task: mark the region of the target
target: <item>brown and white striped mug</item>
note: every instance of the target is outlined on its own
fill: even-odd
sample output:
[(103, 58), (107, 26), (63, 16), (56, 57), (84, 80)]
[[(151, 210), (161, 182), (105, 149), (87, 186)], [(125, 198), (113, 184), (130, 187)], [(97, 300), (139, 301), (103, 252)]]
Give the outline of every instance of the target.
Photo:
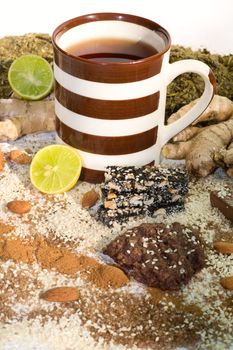
[[(159, 162), (162, 145), (190, 124), (203, 112), (210, 102), (214, 94), (215, 80), (210, 68), (204, 63), (194, 60), (184, 60), (169, 64), (171, 41), (169, 33), (157, 23), (147, 19), (127, 14), (111, 13), (97, 13), (74, 18), (60, 25), (53, 33), (55, 86), (55, 105), (57, 141), (69, 145), (78, 149), (83, 161), (82, 179), (89, 182), (100, 182), (103, 178), (103, 172), (108, 165), (117, 165), (126, 166), (131, 165), (140, 166)], [(75, 56), (67, 52), (68, 48), (75, 44), (94, 40), (98, 41), (109, 38), (144, 43), (157, 50), (157, 53), (138, 60), (126, 62), (106, 62)], [(198, 103), (183, 117), (170, 125), (164, 125), (167, 86), (175, 77), (186, 72), (193, 72), (198, 74), (204, 79), (205, 89)]]

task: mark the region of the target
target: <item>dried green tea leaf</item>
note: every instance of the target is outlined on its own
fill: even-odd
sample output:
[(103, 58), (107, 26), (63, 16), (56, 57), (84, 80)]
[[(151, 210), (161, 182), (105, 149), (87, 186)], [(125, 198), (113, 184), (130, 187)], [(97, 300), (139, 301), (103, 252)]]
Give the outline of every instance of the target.
[[(181, 46), (172, 46), (170, 60), (171, 63), (184, 59), (197, 59), (207, 64), (213, 71), (217, 81), (217, 89), (216, 94), (227, 97), (233, 101), (233, 54), (223, 56), (216, 54), (212, 54), (206, 49), (203, 50), (193, 51), (189, 48), (185, 48)], [(166, 116), (169, 116), (183, 106), (200, 96), (204, 88), (204, 83), (200, 76), (192, 73), (186, 73), (176, 78), (168, 87), (166, 111)]]
[(52, 62), (53, 58), (53, 52), (52, 48), (51, 39), (48, 34), (28, 34), (21, 36), (7, 36), (0, 39), (0, 98), (7, 98), (11, 95), (12, 91), (8, 82), (8, 78), (7, 77), (9, 68), (12, 62), (17, 58), (22, 55), (29, 54), (35, 54), (41, 56), (50, 62)]

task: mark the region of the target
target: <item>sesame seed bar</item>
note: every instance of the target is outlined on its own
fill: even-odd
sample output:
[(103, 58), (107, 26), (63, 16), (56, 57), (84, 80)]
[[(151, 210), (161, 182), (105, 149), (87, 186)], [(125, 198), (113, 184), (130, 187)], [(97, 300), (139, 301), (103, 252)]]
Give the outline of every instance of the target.
[(109, 166), (105, 174), (105, 182), (101, 188), (103, 201), (103, 205), (98, 210), (97, 218), (107, 226), (111, 226), (114, 222), (125, 222), (132, 216), (148, 215), (152, 217), (158, 209), (164, 208), (164, 212), (168, 213), (184, 209), (184, 200), (188, 190), (188, 175), (186, 171), (178, 168), (169, 168), (160, 166), (142, 167), (129, 167)]
[(186, 171), (182, 169), (178, 168), (169, 168), (162, 166), (157, 166), (135, 167), (131, 166), (127, 167), (113, 166), (108, 166), (105, 175), (105, 182), (101, 190), (110, 191), (114, 190), (120, 193), (123, 192), (130, 192), (134, 190), (138, 192), (146, 192), (151, 191), (152, 193), (156, 193), (160, 192), (162, 196), (162, 194), (170, 190), (173, 191), (175, 190), (178, 194), (185, 195), (188, 191), (188, 175)]
[(158, 208), (158, 205), (163, 207), (165, 206), (172, 205), (178, 202), (183, 203), (185, 197), (175, 191), (172, 194), (169, 190), (167, 191), (163, 191), (162, 196), (161, 193), (157, 193), (153, 190), (154, 191), (142, 192), (137, 193), (133, 191), (124, 193), (111, 192), (107, 193), (103, 196), (104, 200), (104, 206), (109, 209), (124, 208), (131, 207)]
[(100, 221), (105, 225), (109, 227), (113, 226), (115, 222), (116, 223), (123, 223), (128, 221), (131, 217), (156, 216), (160, 214), (163, 215), (168, 214), (172, 214), (176, 212), (184, 209), (184, 203), (178, 202), (170, 206), (162, 207), (152, 207), (154, 206), (146, 207), (132, 207), (124, 208), (108, 209), (101, 205), (98, 209), (96, 215), (96, 219)]

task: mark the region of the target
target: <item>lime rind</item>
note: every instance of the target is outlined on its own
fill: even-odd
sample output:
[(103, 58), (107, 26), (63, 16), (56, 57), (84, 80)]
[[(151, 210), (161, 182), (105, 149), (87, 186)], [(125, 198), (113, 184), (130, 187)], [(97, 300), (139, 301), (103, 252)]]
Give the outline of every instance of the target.
[(50, 194), (54, 194), (66, 192), (74, 186), (78, 180), (80, 176), (82, 166), (82, 162), (77, 150), (65, 145), (50, 145), (38, 151), (32, 161), (30, 168), (30, 176), (32, 184), (39, 190), (44, 193)]
[(39, 100), (47, 96), (51, 91), (53, 87), (54, 83), (53, 71), (51, 65), (43, 58), (39, 56), (35, 55), (23, 55), (16, 59), (11, 65), (8, 72), (8, 80), (11, 87), (14, 92), (21, 97), (25, 99), (32, 100)]

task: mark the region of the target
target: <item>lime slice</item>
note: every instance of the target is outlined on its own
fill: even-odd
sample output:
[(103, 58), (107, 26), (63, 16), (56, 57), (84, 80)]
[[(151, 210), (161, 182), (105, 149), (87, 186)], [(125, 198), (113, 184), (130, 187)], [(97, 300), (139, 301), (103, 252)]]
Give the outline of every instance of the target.
[(69, 190), (75, 185), (79, 178), (82, 166), (81, 159), (78, 153), (75, 149), (65, 145), (50, 145), (39, 150), (34, 157), (31, 163), (30, 170), (30, 176), (32, 184), (39, 190), (44, 193), (51, 194), (62, 193)]
[(45, 97), (49, 94), (53, 87), (53, 81), (54, 81), (52, 68), (48, 62), (43, 58), (39, 56), (35, 55), (25, 55), (16, 59), (11, 65), (8, 72), (8, 79), (11, 87), (14, 92), (21, 97), (25, 99), (32, 100), (37, 100), (41, 99)]

